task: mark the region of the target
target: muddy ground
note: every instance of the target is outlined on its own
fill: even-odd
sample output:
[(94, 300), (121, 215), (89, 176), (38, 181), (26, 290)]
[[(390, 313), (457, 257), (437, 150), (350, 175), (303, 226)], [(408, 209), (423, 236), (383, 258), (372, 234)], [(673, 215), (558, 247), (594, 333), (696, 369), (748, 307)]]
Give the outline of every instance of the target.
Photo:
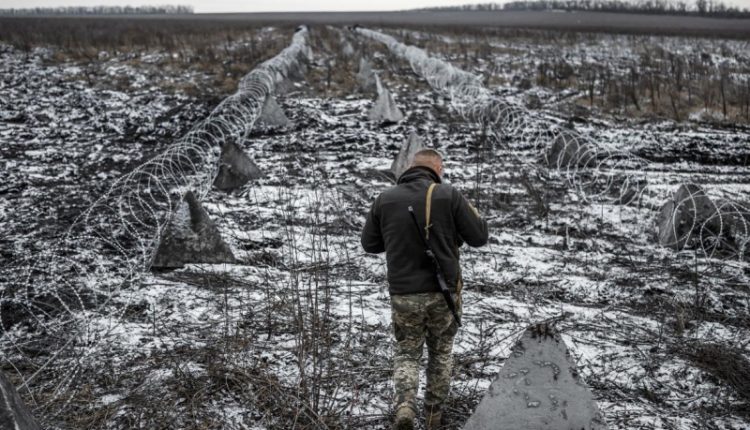
[[(698, 182), (710, 196), (748, 201), (750, 134), (746, 129), (714, 126), (700, 121), (636, 120), (595, 112), (571, 122), (578, 131), (647, 158), (650, 186), (639, 206), (589, 201), (558, 173), (536, 174), (539, 155), (529, 146), (511, 151), (484, 136), (481, 129), (463, 120), (402, 62), (369, 41), (359, 48), (372, 59), (407, 119), (386, 127), (366, 120), (374, 95), (356, 92), (354, 78), (359, 58), (341, 56), (341, 30), (313, 28), (311, 42), (315, 59), (306, 77), (278, 99), (294, 126), (287, 130), (255, 131), (242, 145), (267, 176), (232, 193), (212, 192), (202, 202), (238, 258), (237, 264), (191, 265), (174, 271), (146, 274), (135, 283), (113, 293), (105, 305), (86, 316), (92, 347), (79, 353), (81, 367), (55, 362), (22, 395), (47, 428), (385, 428), (392, 417), (391, 332), (384, 257), (362, 253), (358, 235), (373, 197), (393, 182), (386, 171), (411, 130), (446, 155), (447, 180), (471, 198), (490, 223), (490, 244), (484, 248), (462, 250), (465, 283), (464, 324), (455, 341), (455, 379), (445, 416), (447, 428), (460, 428), (476, 406), (524, 328), (531, 323), (564, 315), (558, 326), (610, 429), (742, 429), (749, 425), (750, 401), (747, 390), (750, 335), (749, 263), (739, 258), (706, 257), (694, 249), (678, 252), (656, 245), (655, 210), (680, 183)], [(108, 57), (83, 74), (80, 63), (52, 61), (53, 49), (24, 52), (6, 46), (2, 48), (0, 213), (4, 265), (36, 255), (119, 176), (165, 148), (209, 112), (226, 93), (202, 97), (151, 81), (181, 81), (186, 75), (149, 64), (148, 58)], [(549, 101), (540, 112), (564, 123), (574, 116), (574, 106), (555, 102), (560, 93), (547, 87), (520, 89), (511, 77), (495, 91), (521, 103), (530, 91)], [(10, 343), (4, 334), (2, 369), (17, 382), (40, 369), (19, 367), (27, 353)], [(457, 63), (463, 61), (447, 35), (411, 34), (412, 44), (445, 36), (442, 52), (432, 41), (434, 53)], [(529, 40), (497, 39), (492, 58), (501, 58), (508, 44), (528, 47)], [(47, 395), (33, 389), (34, 384), (64, 388)], [(112, 77), (131, 76), (129, 86), (115, 88)], [(655, 38), (655, 43), (676, 46), (680, 40)], [(541, 212), (534, 191), (543, 198), (548, 210)], [(602, 35), (602, 48), (618, 42)], [(488, 64), (479, 62), (470, 66), (481, 73)]]

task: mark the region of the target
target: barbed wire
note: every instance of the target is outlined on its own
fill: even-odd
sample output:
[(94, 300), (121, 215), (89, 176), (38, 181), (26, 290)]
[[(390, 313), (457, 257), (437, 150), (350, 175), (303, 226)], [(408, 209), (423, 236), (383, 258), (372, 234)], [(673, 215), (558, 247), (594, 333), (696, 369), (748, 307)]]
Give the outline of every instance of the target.
[(750, 211), (747, 205), (724, 199), (714, 202), (697, 184), (690, 183), (681, 185), (660, 209), (657, 219), (659, 244), (679, 251), (697, 244), (706, 257), (729, 256), (744, 260), (747, 256), (747, 251), (750, 240)]
[[(546, 164), (560, 175), (565, 182), (577, 189), (584, 198), (595, 200), (607, 199), (621, 201), (624, 196), (636, 196), (630, 188), (616, 189), (620, 185), (626, 184), (630, 187), (635, 181), (624, 178), (616, 180), (623, 175), (620, 169), (626, 164), (641, 165), (645, 162), (632, 154), (596, 142), (571, 129), (567, 129), (532, 111), (494, 95), (482, 82), (480, 77), (460, 69), (445, 61), (430, 56), (422, 49), (400, 43), (392, 36), (368, 29), (358, 27), (354, 30), (364, 36), (382, 43), (397, 57), (407, 62), (416, 74), (426, 80), (433, 90), (450, 100), (450, 106), (465, 120), (479, 125), (492, 135), (495, 141), (510, 149), (530, 146), (533, 151), (545, 154)], [(550, 154), (547, 147), (561, 145), (561, 150)], [(537, 169), (536, 165), (520, 160), (530, 169)], [(646, 178), (641, 176), (637, 182), (645, 182)]]
[[(483, 85), (481, 78), (458, 68), (445, 61), (432, 57), (422, 49), (400, 43), (392, 36), (365, 28), (353, 27), (354, 31), (365, 37), (385, 44), (391, 53), (408, 63), (414, 72), (428, 83), (435, 92), (449, 99), (451, 108), (465, 120), (479, 125), (503, 148), (516, 157), (529, 169), (541, 171), (536, 163), (518, 157), (516, 150), (525, 149), (540, 154), (543, 164), (587, 201), (632, 205), (640, 204), (649, 185), (647, 173), (650, 162), (628, 151), (599, 142), (573, 129), (564, 127), (552, 119), (496, 96)], [(750, 219), (750, 206), (734, 201), (709, 204), (712, 210), (698, 210), (697, 193), (681, 196), (682, 186), (672, 197), (672, 204), (666, 203), (657, 215), (660, 243), (679, 251), (697, 243), (704, 256), (713, 257), (720, 250), (727, 255), (741, 259), (746, 257)], [(701, 201), (710, 199), (701, 191)], [(686, 223), (691, 227), (685, 231), (680, 227)], [(667, 238), (670, 227), (672, 239)]]
[[(240, 142), (253, 128), (267, 96), (273, 95), (281, 82), (301, 74), (301, 70), (311, 57), (307, 27), (299, 27), (292, 38), (291, 44), (274, 57), (258, 66), (240, 80), (237, 91), (220, 102), (207, 117), (158, 155), (116, 180), (109, 190), (84, 211), (61, 237), (31, 249), (20, 250), (13, 264), (0, 269), (3, 279), (0, 291), (0, 326), (3, 357), (16, 371), (23, 382), (18, 389), (26, 391), (34, 401), (41, 415), (48, 417), (61, 411), (75, 391), (73, 384), (79, 374), (100, 364), (102, 342), (116, 327), (131, 298), (132, 286), (140, 280), (149, 267), (167, 226), (187, 191), (193, 191), (199, 200), (209, 192), (220, 167), (221, 148), (227, 142)], [(118, 300), (118, 306), (107, 307), (114, 300)]]

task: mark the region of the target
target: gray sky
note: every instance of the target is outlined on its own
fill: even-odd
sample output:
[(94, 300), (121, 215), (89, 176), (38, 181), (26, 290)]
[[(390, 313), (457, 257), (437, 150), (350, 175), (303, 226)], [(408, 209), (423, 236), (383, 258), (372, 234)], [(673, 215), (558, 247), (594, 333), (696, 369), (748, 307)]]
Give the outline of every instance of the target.
[[(150, 4), (154, 5), (175, 4), (192, 5), (197, 13), (212, 12), (257, 12), (280, 11), (359, 11), (382, 10), (399, 10), (433, 6), (456, 5), (491, 2), (487, 0), (386, 0), (364, 1), (322, 0), (315, 1), (285, 0), (0, 0), (0, 8), (23, 8), (69, 6), (124, 5), (138, 6)], [(750, 9), (750, 0), (723, 0), (724, 4)], [(695, 0), (687, 0), (687, 2), (693, 4)]]

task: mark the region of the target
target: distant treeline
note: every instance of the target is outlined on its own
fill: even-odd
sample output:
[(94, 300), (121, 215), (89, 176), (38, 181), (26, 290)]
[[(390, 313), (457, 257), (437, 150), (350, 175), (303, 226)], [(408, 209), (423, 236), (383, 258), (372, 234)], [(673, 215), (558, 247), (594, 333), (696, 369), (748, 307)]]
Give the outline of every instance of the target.
[(428, 8), (422, 10), (438, 10), (442, 11), (453, 10), (461, 11), (474, 10), (481, 11), (504, 10), (534, 10), (593, 11), (623, 13), (667, 14), (746, 18), (750, 18), (750, 10), (736, 7), (728, 6), (720, 1), (710, 0), (696, 0), (692, 3), (681, 0), (640, 0), (636, 1), (610, 0), (517, 0), (501, 4), (496, 3), (470, 4), (459, 6), (452, 6)]
[(39, 7), (35, 8), (0, 9), (0, 15), (17, 15), (21, 16), (46, 15), (139, 15), (145, 14), (150, 15), (175, 14), (192, 14), (194, 11), (192, 6), (186, 5), (162, 5), (160, 6), (93, 6), (89, 7), (79, 6), (66, 7), (44, 8)]

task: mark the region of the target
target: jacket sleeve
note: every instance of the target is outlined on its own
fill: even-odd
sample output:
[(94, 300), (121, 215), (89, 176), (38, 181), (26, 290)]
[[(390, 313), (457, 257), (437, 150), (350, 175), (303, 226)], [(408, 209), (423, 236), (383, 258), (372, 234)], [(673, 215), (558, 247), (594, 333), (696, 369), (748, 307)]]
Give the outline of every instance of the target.
[(483, 219), (477, 209), (473, 207), (462, 194), (453, 188), (452, 204), (453, 206), (453, 212), (456, 228), (460, 238), (472, 247), (477, 247), (485, 245), (488, 241), (488, 226), (486, 220)]
[(385, 251), (385, 247), (381, 231), (379, 216), (379, 209), (380, 197), (378, 197), (372, 205), (366, 219), (361, 235), (361, 244), (366, 253), (380, 253)]

